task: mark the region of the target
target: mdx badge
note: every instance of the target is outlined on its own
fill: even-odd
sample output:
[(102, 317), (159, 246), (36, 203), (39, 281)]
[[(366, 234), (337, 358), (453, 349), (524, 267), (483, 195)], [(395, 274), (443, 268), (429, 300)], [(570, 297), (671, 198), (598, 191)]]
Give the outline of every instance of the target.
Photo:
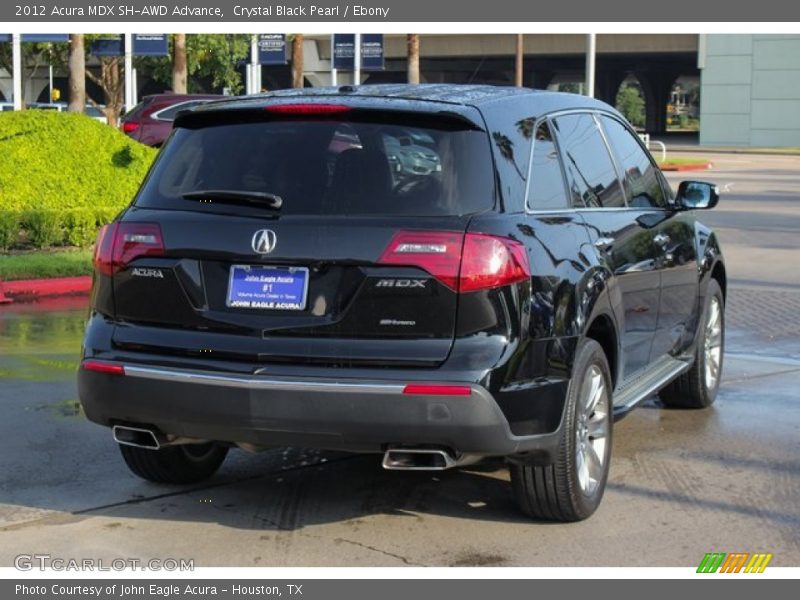
[(274, 231), (267, 229), (263, 229), (255, 232), (252, 238), (252, 242), (251, 243), (253, 251), (259, 254), (267, 254), (273, 251), (276, 245), (277, 237)]
[(425, 279), (381, 279), (376, 283), (376, 287), (408, 288), (425, 288), (427, 280)]

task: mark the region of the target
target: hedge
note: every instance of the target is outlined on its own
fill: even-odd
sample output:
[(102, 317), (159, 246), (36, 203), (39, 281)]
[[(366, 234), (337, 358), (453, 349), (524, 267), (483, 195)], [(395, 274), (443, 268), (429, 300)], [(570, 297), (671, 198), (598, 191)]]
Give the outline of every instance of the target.
[(49, 111), (0, 112), (0, 253), (14, 247), (44, 248), (62, 245), (87, 247), (94, 241), (98, 227), (112, 220), (132, 199), (155, 157), (156, 151), (129, 138), (119, 131), (84, 115)]
[(61, 211), (46, 209), (29, 210), (24, 212), (10, 211), (0, 211), (0, 252), (5, 252), (14, 247), (30, 247), (38, 249), (45, 249), (57, 246), (72, 246), (85, 248), (91, 246), (95, 240), (100, 227), (112, 221), (118, 213), (118, 210), (81, 208)]

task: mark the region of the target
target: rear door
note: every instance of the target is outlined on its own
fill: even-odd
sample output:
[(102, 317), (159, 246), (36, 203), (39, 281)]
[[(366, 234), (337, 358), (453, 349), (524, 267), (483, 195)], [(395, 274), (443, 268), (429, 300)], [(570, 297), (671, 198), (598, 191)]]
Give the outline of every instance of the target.
[(626, 200), (625, 189), (595, 117), (589, 113), (575, 113), (558, 116), (553, 119), (574, 206), (580, 210), (599, 260), (613, 274), (619, 294), (612, 297), (616, 317), (620, 325), (623, 378), (630, 377), (648, 365), (658, 317), (660, 276), (652, 232), (647, 220), (648, 210), (628, 207)]
[(444, 121), (416, 123), (412, 115), (311, 113), (262, 111), (178, 129), (119, 227), (134, 243), (159, 236), (163, 248), (150, 253), (133, 249), (114, 274), (115, 313), (120, 322), (114, 341), (121, 347), (190, 356), (255, 361), (318, 362), (328, 364), (437, 365), (446, 359), (454, 337), (457, 303), (456, 282), (464, 233), (473, 214), (492, 208), (494, 191), (488, 136), (473, 126)]
[(688, 214), (674, 211), (669, 208), (665, 191), (657, 167), (638, 139), (620, 120), (603, 115), (600, 119), (624, 175), (627, 192), (631, 206), (643, 212), (640, 221), (647, 225), (654, 243), (655, 258), (660, 272), (660, 292), (657, 324), (650, 356), (651, 362), (665, 355), (679, 352), (692, 340), (688, 332), (693, 331), (692, 319), (696, 312), (698, 289), (697, 261), (693, 218)]

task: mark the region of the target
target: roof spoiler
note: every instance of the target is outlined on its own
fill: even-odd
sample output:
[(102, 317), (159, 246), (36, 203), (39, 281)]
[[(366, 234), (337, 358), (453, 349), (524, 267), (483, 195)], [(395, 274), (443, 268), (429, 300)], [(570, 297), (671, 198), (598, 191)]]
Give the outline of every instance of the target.
[[(387, 124), (412, 125), (442, 130), (467, 130), (484, 131), (483, 125), (465, 115), (455, 111), (444, 110), (438, 111), (412, 111), (405, 109), (394, 109), (385, 106), (377, 107), (334, 102), (327, 98), (325, 102), (310, 102), (306, 98), (284, 102), (271, 102), (255, 107), (232, 107), (205, 105), (196, 108), (178, 112), (174, 121), (174, 128), (196, 129), (214, 125), (272, 121), (301, 120), (322, 121), (326, 120), (360, 122), (378, 122)], [(315, 105), (319, 107), (318, 111), (312, 110)], [(292, 106), (297, 106), (298, 110), (292, 110)]]

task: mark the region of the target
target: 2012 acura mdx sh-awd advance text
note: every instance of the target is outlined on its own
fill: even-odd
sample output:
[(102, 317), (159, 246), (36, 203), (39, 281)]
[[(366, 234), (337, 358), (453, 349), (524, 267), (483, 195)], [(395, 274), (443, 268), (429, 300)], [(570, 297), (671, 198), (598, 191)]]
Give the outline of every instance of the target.
[(89, 420), (111, 427), (127, 465), (139, 476), (155, 482), (186, 483), (212, 476), (230, 449), (292, 446), (382, 454), (386, 469), (445, 469), (493, 456), (507, 458), (514, 495), (525, 514), (568, 522), (591, 516), (601, 500), (609, 471), (613, 420), (656, 392), (667, 406), (706, 407), (714, 401), (721, 377), (726, 273), (716, 235), (696, 218), (695, 209), (713, 208), (719, 196), (711, 183), (683, 182), (675, 195), (637, 136), (619, 114), (604, 103), (575, 95), (486, 86), (383, 85), (287, 91), (208, 103), (177, 116), (174, 129), (132, 204), (100, 233), (95, 252), (95, 280), (79, 378), (80, 397)]

